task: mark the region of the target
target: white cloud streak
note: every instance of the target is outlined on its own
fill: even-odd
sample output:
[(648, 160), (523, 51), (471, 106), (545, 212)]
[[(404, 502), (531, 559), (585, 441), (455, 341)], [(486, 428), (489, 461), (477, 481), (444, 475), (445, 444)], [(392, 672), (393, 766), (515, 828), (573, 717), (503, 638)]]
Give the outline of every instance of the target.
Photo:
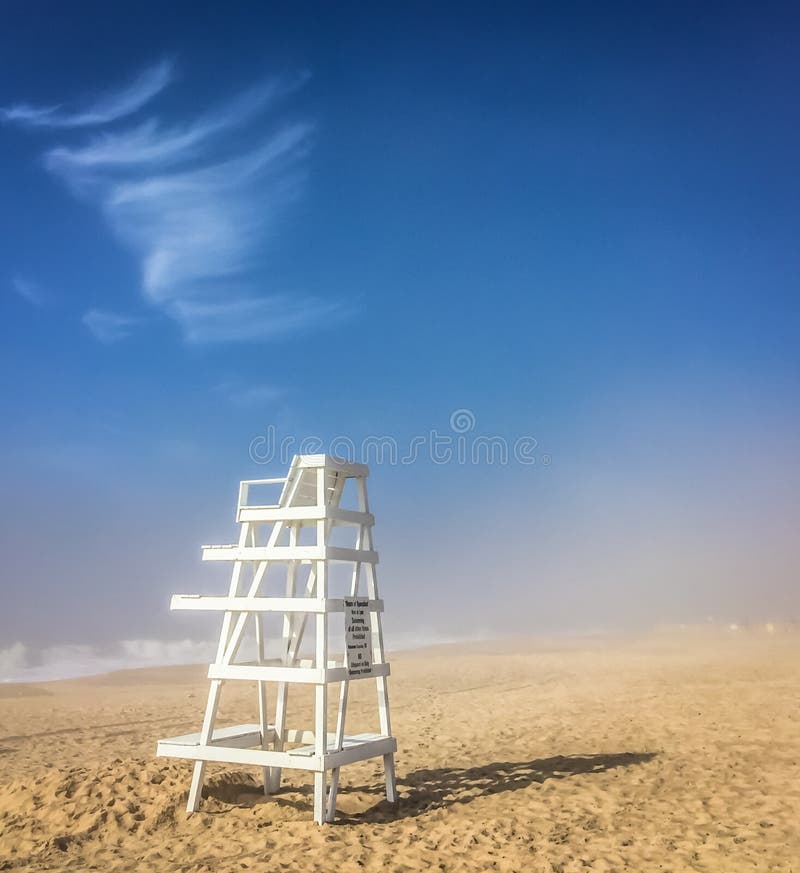
[(312, 329), (324, 328), (349, 316), (351, 309), (337, 301), (325, 301), (313, 298), (284, 295), (257, 298), (231, 295), (220, 301), (180, 300), (170, 304), (168, 309), (184, 326), (187, 340), (194, 343), (205, 343), (272, 339)]
[(245, 408), (273, 404), (283, 398), (287, 393), (285, 389), (271, 385), (262, 384), (248, 385), (225, 382), (216, 386), (215, 390), (229, 401), (232, 405)]
[(225, 108), (206, 114), (194, 122), (165, 128), (154, 118), (147, 119), (136, 127), (121, 131), (96, 135), (86, 145), (76, 148), (54, 148), (47, 153), (46, 160), (50, 170), (66, 172), (83, 168), (132, 168), (137, 166), (150, 167), (184, 161), (201, 153), (201, 148), (218, 135), (251, 121), (274, 100), (301, 85), (308, 78), (304, 76), (286, 82), (274, 80), (250, 88), (234, 99)]
[(112, 344), (129, 336), (135, 326), (139, 323), (140, 319), (111, 312), (95, 309), (90, 309), (82, 316), (82, 322), (97, 340), (105, 344)]
[(31, 127), (56, 128), (72, 128), (98, 125), (118, 120), (139, 110), (170, 84), (174, 76), (173, 63), (167, 59), (144, 70), (128, 85), (116, 91), (102, 96), (88, 106), (70, 111), (58, 106), (39, 107), (23, 104), (0, 109), (0, 120)]
[(37, 283), (18, 276), (11, 279), (11, 285), (16, 294), (30, 304), (36, 306), (42, 306), (45, 302), (46, 296), (40, 286)]
[(246, 271), (261, 236), (273, 226), (277, 210), (296, 194), (300, 180), (297, 163), (305, 155), (310, 129), (304, 125), (293, 125), (278, 132), (268, 141), (240, 157), (188, 171), (148, 177), (142, 180), (112, 183), (104, 199), (103, 208), (118, 236), (141, 255), (143, 268), (143, 290), (152, 301), (158, 303), (206, 296), (201, 285), (211, 279), (227, 279)]
[[(165, 124), (154, 116), (128, 128), (97, 134), (82, 145), (48, 149), (44, 165), (65, 182), (75, 195), (98, 206), (115, 235), (140, 260), (142, 293), (147, 302), (180, 324), (185, 341), (196, 344), (269, 340), (304, 330), (328, 325), (349, 315), (350, 309), (337, 301), (314, 299), (276, 288), (264, 293), (263, 253), (287, 205), (301, 195), (314, 128), (301, 120), (275, 125), (266, 113), (278, 99), (302, 86), (307, 75), (258, 83), (216, 109), (190, 122)], [(84, 323), (102, 342), (114, 342), (130, 333), (132, 319), (93, 309), (84, 316)], [(132, 105), (133, 88), (116, 105)], [(100, 116), (96, 106), (87, 115)], [(140, 76), (138, 93), (145, 93)]]

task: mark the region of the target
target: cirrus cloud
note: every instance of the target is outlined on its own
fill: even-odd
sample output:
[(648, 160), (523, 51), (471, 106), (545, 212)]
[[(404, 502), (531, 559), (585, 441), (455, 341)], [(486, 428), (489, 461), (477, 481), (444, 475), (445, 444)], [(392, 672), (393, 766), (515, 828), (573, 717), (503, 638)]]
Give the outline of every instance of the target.
[[(288, 206), (302, 194), (315, 127), (306, 120), (278, 120), (273, 113), (278, 103), (306, 83), (307, 74), (262, 80), (189, 121), (148, 117), (134, 125), (101, 132), (76, 145), (53, 144), (44, 155), (45, 168), (63, 181), (75, 196), (96, 206), (121, 244), (139, 260), (143, 301), (175, 321), (189, 344), (268, 340), (313, 327), (326, 326), (350, 315), (351, 307), (337, 300), (324, 300), (270, 286), (263, 256)], [(115, 118), (141, 107), (170, 81), (171, 64), (157, 76), (152, 70), (142, 73), (131, 87), (67, 117), (59, 109), (3, 110), (6, 121), (64, 127)], [(84, 323), (101, 342), (113, 342), (126, 336), (137, 320), (98, 308), (85, 313)]]
[(98, 309), (90, 309), (82, 316), (82, 322), (93, 335), (101, 342), (105, 344), (112, 344), (127, 337), (140, 320), (136, 318)]
[(157, 64), (144, 70), (127, 85), (116, 91), (102, 96), (85, 107), (65, 111), (60, 105), (43, 107), (20, 104), (0, 109), (0, 120), (32, 127), (59, 128), (86, 127), (111, 122), (136, 112), (160, 92), (172, 81), (174, 73), (172, 61), (163, 60)]

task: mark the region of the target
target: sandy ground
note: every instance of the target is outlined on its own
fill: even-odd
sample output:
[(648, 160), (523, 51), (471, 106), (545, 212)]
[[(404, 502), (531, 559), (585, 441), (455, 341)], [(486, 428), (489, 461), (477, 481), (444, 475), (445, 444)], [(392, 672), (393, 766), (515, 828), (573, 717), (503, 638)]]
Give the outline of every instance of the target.
[[(674, 631), (633, 638), (510, 642), (436, 648), (394, 656), (391, 687), (400, 797), (396, 807), (382, 799), (382, 775), (376, 761), (344, 768), (337, 824), (320, 828), (311, 822), (310, 777), (303, 773), (290, 774), (280, 795), (265, 799), (256, 782), (259, 771), (219, 765), (211, 768), (201, 812), (187, 819), (183, 812), (191, 765), (153, 757), (156, 739), (198, 730), (205, 699), (204, 667), (123, 672), (95, 678), (28, 686), (0, 685), (0, 870), (200, 871), (281, 870), (606, 871), (800, 871), (800, 632), (741, 631)], [(223, 696), (222, 719), (226, 724), (255, 720), (255, 689), (231, 684)], [(374, 729), (374, 682), (354, 683), (349, 732)], [(310, 698), (296, 702), (289, 726), (310, 726)]]

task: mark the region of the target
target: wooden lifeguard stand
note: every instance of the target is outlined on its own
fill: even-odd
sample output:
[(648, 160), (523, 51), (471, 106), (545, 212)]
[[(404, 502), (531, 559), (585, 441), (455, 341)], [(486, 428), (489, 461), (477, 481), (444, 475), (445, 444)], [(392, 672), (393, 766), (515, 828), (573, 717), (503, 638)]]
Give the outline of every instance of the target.
[[(366, 484), (368, 466), (325, 455), (295, 455), (286, 478), (242, 481), (239, 490), (237, 520), (241, 525), (238, 545), (203, 546), (203, 560), (233, 562), (228, 596), (174, 595), (171, 609), (222, 611), (222, 628), (215, 662), (209, 666), (210, 691), (201, 732), (158, 741), (157, 755), (195, 760), (187, 807), (189, 813), (198, 810), (207, 761), (262, 766), (265, 795), (279, 790), (282, 768), (310, 770), (314, 773), (314, 818), (319, 823), (334, 821), (340, 766), (379, 756), (383, 758), (387, 800), (396, 801), (394, 760), (397, 744), (391, 733), (387, 680), (390, 669), (385, 657), (376, 571), (378, 556), (373, 549), (373, 517), (369, 511)], [(227, 679), (257, 682), (259, 723), (214, 728), (223, 684)], [(379, 733), (345, 734), (349, 682), (366, 679), (376, 679)], [(294, 683), (312, 684), (315, 689), (314, 731), (286, 728), (287, 695)], [(282, 622), (279, 659), (271, 664), (265, 657), (264, 620), (271, 615)], [(329, 597), (331, 561), (349, 564), (346, 596)], [(235, 660), (251, 616), (258, 660), (246, 664)], [(298, 656), (309, 615), (315, 618), (314, 656), (306, 661)], [(252, 504), (248, 499), (253, 490), (282, 485), (278, 503)], [(328, 732), (328, 688), (331, 683), (340, 683), (335, 731)], [(286, 583), (280, 597), (265, 592), (268, 568), (275, 566)], [(344, 612), (344, 631), (341, 639), (329, 640), (329, 615)], [(346, 484), (354, 481), (358, 508), (346, 509), (340, 505)], [(275, 714), (273, 723), (267, 722), (268, 683), (275, 684)], [(354, 540), (347, 546), (332, 544), (333, 532), (344, 527)], [(332, 774), (326, 803), (326, 773)], [(310, 532), (313, 543), (301, 544)], [(329, 650), (339, 657), (330, 661)]]

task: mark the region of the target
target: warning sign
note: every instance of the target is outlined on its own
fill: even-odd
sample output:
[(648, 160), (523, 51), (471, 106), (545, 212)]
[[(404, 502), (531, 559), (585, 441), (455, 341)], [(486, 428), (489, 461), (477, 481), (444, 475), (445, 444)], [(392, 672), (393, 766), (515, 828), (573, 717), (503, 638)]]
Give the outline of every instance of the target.
[(345, 598), (344, 602), (345, 608), (345, 631), (348, 675), (352, 678), (368, 676), (372, 674), (372, 650), (371, 639), (372, 633), (368, 599)]

